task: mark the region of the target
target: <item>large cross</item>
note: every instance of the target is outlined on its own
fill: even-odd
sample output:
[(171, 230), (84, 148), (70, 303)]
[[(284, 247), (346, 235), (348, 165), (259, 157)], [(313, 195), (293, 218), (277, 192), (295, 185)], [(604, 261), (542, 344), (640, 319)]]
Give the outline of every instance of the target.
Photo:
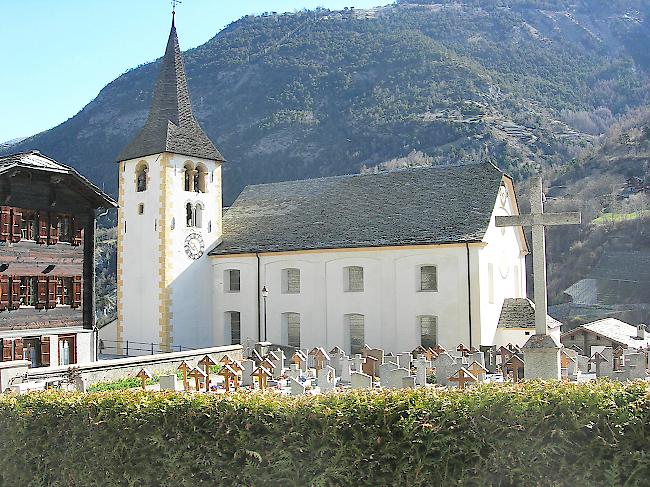
[(531, 210), (530, 214), (514, 216), (496, 216), (495, 223), (497, 227), (518, 226), (527, 226), (532, 228), (533, 273), (535, 312), (535, 326), (537, 335), (548, 335), (547, 316), (546, 258), (545, 253), (545, 226), (581, 224), (581, 214), (577, 212), (557, 213), (543, 213), (543, 202), (542, 181), (541, 177), (533, 177), (530, 198), (530, 204)]

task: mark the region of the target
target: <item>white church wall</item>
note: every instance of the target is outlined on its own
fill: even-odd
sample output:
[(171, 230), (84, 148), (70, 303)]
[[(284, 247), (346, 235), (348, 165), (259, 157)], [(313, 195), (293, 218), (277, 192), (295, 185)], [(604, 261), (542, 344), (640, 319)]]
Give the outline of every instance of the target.
[[(469, 344), (467, 280), (467, 261), (465, 245), (442, 245), (438, 246), (397, 247), (370, 249), (343, 249), (339, 250), (272, 253), (260, 255), (260, 287), (266, 285), (269, 291), (267, 302), (267, 317), (268, 339), (276, 343), (287, 344), (286, 313), (300, 313), (300, 344), (303, 348), (340, 346), (349, 352), (350, 347), (347, 315), (360, 314), (364, 316), (365, 328), (365, 341), (370, 345), (394, 351), (411, 350), (420, 344), (420, 327), (418, 317), (424, 315), (438, 317), (438, 341), (445, 347), (455, 347), (461, 342)], [(257, 260), (255, 255), (213, 257), (214, 316), (216, 344), (227, 344), (227, 324), (225, 318), (226, 311), (241, 311), (242, 339), (249, 337), (257, 341)], [(344, 275), (347, 266), (361, 266), (364, 270), (364, 287), (362, 292), (345, 291)], [(438, 291), (419, 291), (421, 265), (433, 265), (437, 267)], [(288, 268), (300, 268), (300, 294), (283, 293), (282, 270)], [(241, 269), (241, 290), (237, 293), (225, 292), (224, 271), (228, 269)], [(262, 329), (264, 319), (261, 315)]]
[[(487, 244), (478, 251), (479, 278), (480, 288), (480, 345), (487, 345), (496, 344), (500, 346), (509, 343), (525, 343), (527, 337), (523, 330), (496, 334), (499, 315), (505, 298), (520, 297), (526, 297), (525, 246), (519, 229), (515, 227), (498, 228), (495, 224), (495, 216), (516, 214), (514, 194), (511, 185), (502, 186), (496, 200), (489, 226), (483, 239)], [(501, 337), (507, 337), (505, 343), (500, 343)]]

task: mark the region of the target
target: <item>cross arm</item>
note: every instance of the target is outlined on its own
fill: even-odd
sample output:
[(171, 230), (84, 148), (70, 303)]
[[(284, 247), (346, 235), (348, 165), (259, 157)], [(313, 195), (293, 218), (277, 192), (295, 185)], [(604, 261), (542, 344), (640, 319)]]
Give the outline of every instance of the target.
[(554, 213), (532, 214), (513, 216), (495, 216), (495, 225), (498, 227), (521, 226), (527, 226), (540, 225), (549, 226), (575, 224), (581, 224), (581, 212), (568, 212), (566, 213)]

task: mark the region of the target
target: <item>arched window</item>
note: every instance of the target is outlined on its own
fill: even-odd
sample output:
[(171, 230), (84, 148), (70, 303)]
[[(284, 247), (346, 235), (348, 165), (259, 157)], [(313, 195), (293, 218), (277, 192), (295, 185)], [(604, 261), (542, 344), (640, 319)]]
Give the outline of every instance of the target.
[(288, 346), (296, 348), (300, 348), (300, 314), (293, 312), (284, 313), (283, 319), (283, 323), (286, 327), (287, 341)]
[(187, 191), (192, 191), (193, 181), (194, 168), (193, 168), (192, 164), (188, 163), (187, 162), (184, 166), (184, 190)]
[(194, 191), (204, 193), (206, 192), (206, 179), (207, 169), (202, 165), (200, 164), (196, 166), (193, 179), (194, 183)]
[(429, 315), (422, 315), (418, 317), (420, 332), (421, 346), (427, 348), (431, 348), (435, 347), (438, 343), (437, 332), (437, 317)]
[(197, 203), (194, 210), (194, 226), (198, 228), (202, 228), (202, 220), (203, 206), (201, 203)]
[(236, 311), (228, 311), (225, 315), (227, 340), (229, 339), (231, 345), (241, 344), (241, 317), (240, 312)]
[(194, 225), (194, 214), (193, 210), (192, 205), (191, 203), (187, 203), (186, 206), (186, 226), (189, 227), (193, 227)]
[(147, 187), (147, 179), (148, 167), (146, 163), (140, 163), (136, 168), (136, 191), (141, 192), (146, 191)]

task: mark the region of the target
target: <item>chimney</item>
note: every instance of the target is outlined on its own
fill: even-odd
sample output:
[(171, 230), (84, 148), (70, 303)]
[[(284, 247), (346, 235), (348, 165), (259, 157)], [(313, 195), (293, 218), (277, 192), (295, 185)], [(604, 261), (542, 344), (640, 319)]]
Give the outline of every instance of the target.
[(638, 325), (637, 326), (637, 339), (644, 340), (646, 337), (646, 328), (644, 324), (640, 324)]

